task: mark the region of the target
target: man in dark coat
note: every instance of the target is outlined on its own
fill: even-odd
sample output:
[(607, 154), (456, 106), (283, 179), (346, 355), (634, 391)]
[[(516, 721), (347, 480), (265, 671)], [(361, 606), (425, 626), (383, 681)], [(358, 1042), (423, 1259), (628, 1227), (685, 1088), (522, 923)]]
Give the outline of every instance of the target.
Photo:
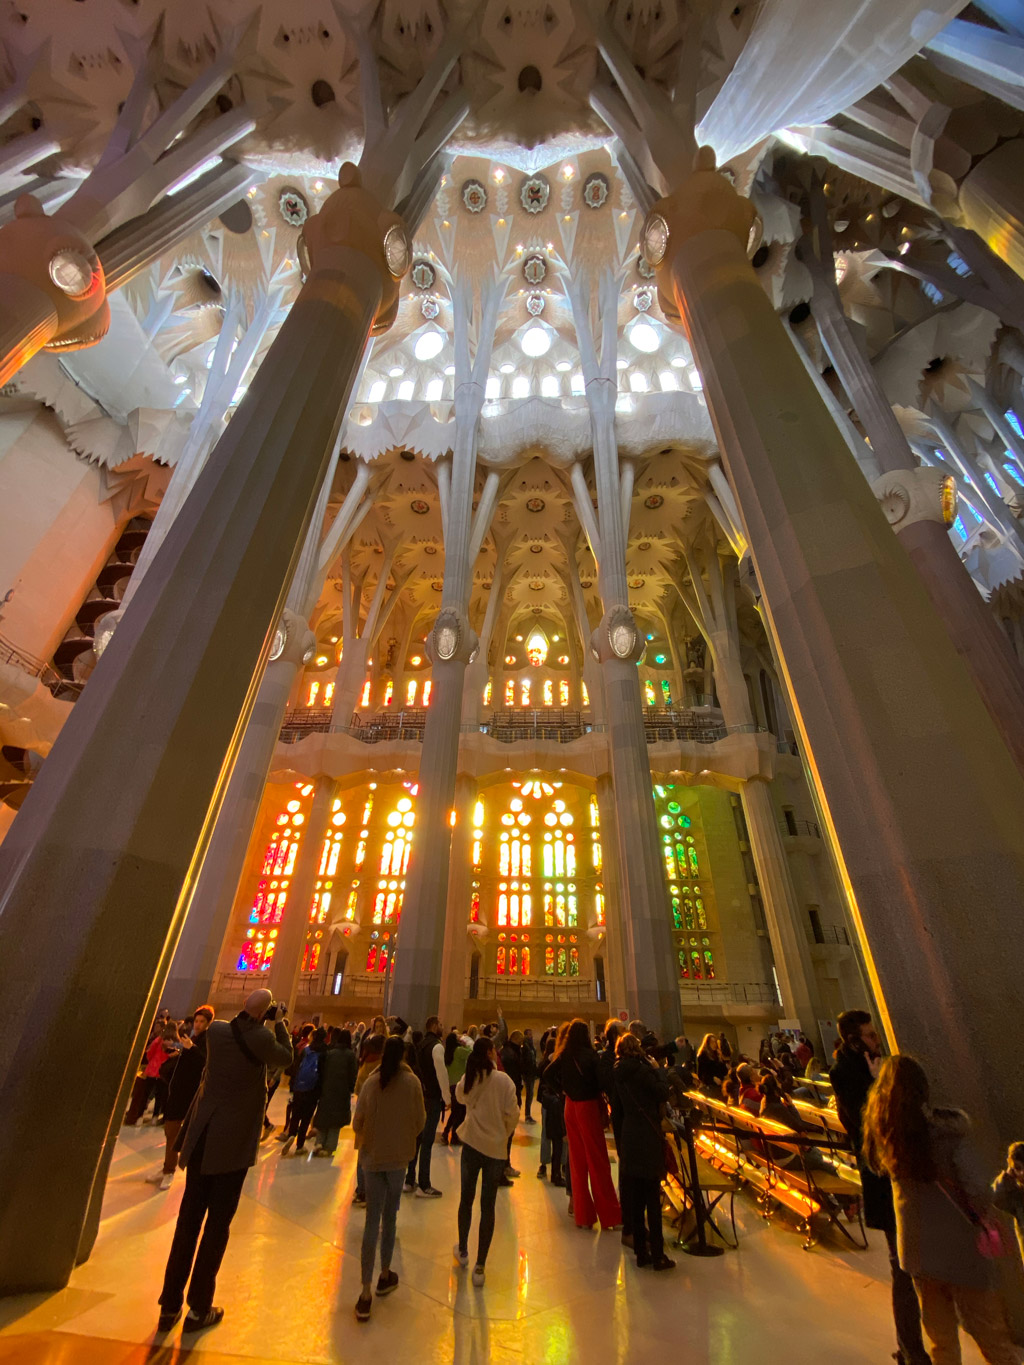
[(525, 1103), (524, 1110), (524, 1122), (531, 1124), (536, 1122), (531, 1113), (531, 1109), (536, 1085), (538, 1062), (536, 1046), (533, 1038), (532, 1029), (526, 1028), (523, 1032), (523, 1041), (521, 1049), (521, 1056)]
[(836, 1099), (837, 1112), (851, 1142), (861, 1174), (865, 1222), (868, 1227), (883, 1231), (887, 1241), (892, 1281), (892, 1301), (898, 1348), (896, 1359), (903, 1365), (928, 1365), (930, 1358), (922, 1339), (919, 1303), (912, 1277), (900, 1267), (896, 1238), (896, 1226), (891, 1181), (868, 1168), (861, 1155), (863, 1110), (878, 1069), (882, 1048), (870, 1014), (862, 1010), (848, 1010), (836, 1019), (841, 1041), (829, 1073)]
[(255, 1163), (262, 1131), (267, 1093), (267, 1068), (290, 1066), (292, 1055), (291, 1040), (279, 1007), (274, 1013), (274, 1033), (262, 1025), (272, 1001), (271, 993), (263, 988), (249, 994), (242, 1012), (229, 1022), (213, 1021), (207, 1033), (207, 1066), (188, 1119), (180, 1160), (186, 1171), (186, 1182), (161, 1292), (158, 1332), (169, 1332), (180, 1318), (187, 1283), (189, 1312), (183, 1330), (195, 1332), (215, 1325), (223, 1318), (223, 1309), (213, 1306), (216, 1277), (227, 1245), (230, 1225), (237, 1208), (247, 1170)]

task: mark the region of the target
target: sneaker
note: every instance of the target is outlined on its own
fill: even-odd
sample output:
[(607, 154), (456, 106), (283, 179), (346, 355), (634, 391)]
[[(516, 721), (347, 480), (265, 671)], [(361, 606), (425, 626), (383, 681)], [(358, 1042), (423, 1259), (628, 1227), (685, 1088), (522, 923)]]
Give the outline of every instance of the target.
[(196, 1315), (191, 1309), (186, 1316), (183, 1329), (184, 1333), (195, 1333), (206, 1330), (219, 1324), (224, 1316), (224, 1309), (219, 1307), (211, 1307), (204, 1315)]
[(663, 1271), (675, 1268), (676, 1263), (664, 1253), (652, 1262), (652, 1269), (656, 1271)]
[(442, 1197), (442, 1192), (431, 1186), (426, 1188), (416, 1187), (415, 1193), (416, 1197), (434, 1199)]
[(159, 1183), (159, 1191), (165, 1191), (171, 1188), (173, 1181), (173, 1174), (163, 1174)]
[(485, 1279), (485, 1270), (483, 1265), (477, 1265), (473, 1268), (472, 1275), (472, 1282), (473, 1286), (478, 1288), (483, 1287)]
[(520, 1177), (521, 1171), (509, 1165), (505, 1169), (504, 1173), (507, 1178), (516, 1179)]
[(364, 1292), (360, 1294), (355, 1306), (355, 1315), (358, 1321), (363, 1322), (368, 1321), (371, 1315), (372, 1299), (368, 1293)]
[(158, 1334), (165, 1334), (171, 1331), (181, 1318), (182, 1311), (180, 1308), (173, 1312), (162, 1312), (159, 1316), (157, 1330)]
[(159, 1186), (165, 1177), (162, 1171), (161, 1172), (151, 1175), (145, 1178), (145, 1183)]
[(376, 1287), (376, 1294), (379, 1296), (386, 1296), (398, 1288), (399, 1284), (399, 1276), (393, 1271), (390, 1270), (386, 1272), (382, 1271), (379, 1276)]
[(547, 1176), (546, 1164), (541, 1164), (538, 1169), (537, 1174), (537, 1179), (543, 1179)]
[(464, 1268), (468, 1265), (468, 1251), (462, 1250), (457, 1242), (453, 1248), (453, 1254), (455, 1259), (460, 1266)]
[(407, 1181), (403, 1185), (403, 1193), (412, 1194), (416, 1189), (415, 1182)]

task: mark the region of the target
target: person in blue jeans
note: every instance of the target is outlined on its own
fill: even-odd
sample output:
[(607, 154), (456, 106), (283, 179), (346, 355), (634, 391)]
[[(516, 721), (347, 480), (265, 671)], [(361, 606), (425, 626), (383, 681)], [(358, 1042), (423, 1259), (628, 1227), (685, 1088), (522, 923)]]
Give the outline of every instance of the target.
[(417, 1066), (425, 1104), (425, 1118), (418, 1149), (418, 1185), (416, 1166), (416, 1154), (410, 1159), (404, 1189), (420, 1198), (441, 1198), (441, 1191), (431, 1185), (431, 1158), (436, 1132), (446, 1101), (450, 1095), (447, 1068), (444, 1059), (443, 1031), (439, 1017), (433, 1016), (426, 1021), (426, 1031), (417, 1051)]
[(463, 1078), (456, 1087), (457, 1100), (466, 1108), (466, 1118), (457, 1130), (462, 1146), (461, 1169), (461, 1195), (458, 1213), (458, 1239), (453, 1253), (460, 1266), (465, 1267), (469, 1262), (468, 1242), (478, 1179), (482, 1182), (477, 1254), (471, 1280), (475, 1287), (483, 1287), (486, 1260), (494, 1230), (496, 1194), (502, 1181), (507, 1160), (509, 1138), (514, 1132), (519, 1116), (519, 1106), (514, 1083), (507, 1074), (497, 1069), (493, 1042), (486, 1037), (475, 1041)]
[(421, 1083), (404, 1061), (404, 1042), (394, 1036), (386, 1041), (380, 1066), (364, 1082), (353, 1118), (353, 1127), (359, 1148), (366, 1193), (366, 1218), (361, 1249), (361, 1292), (354, 1309), (358, 1321), (368, 1321), (372, 1305), (372, 1279), (379, 1239), (381, 1267), (375, 1291), (380, 1298), (398, 1289), (399, 1277), (391, 1268), (396, 1238), (398, 1212), (405, 1168), (416, 1148), (417, 1136), (423, 1131), (425, 1112)]

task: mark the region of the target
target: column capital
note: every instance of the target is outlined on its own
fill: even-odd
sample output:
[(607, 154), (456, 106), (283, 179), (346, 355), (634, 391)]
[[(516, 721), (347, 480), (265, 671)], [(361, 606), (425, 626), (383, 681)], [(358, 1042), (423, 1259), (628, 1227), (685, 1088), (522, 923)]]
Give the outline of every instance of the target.
[(347, 253), (356, 251), (378, 270), (381, 287), (381, 301), (371, 329), (371, 335), (378, 335), (389, 329), (397, 313), (400, 283), (411, 263), (411, 244), (406, 226), (400, 215), (384, 207), (362, 184), (359, 168), (349, 161), (341, 166), (338, 176), (339, 188), (330, 195), (317, 214), (308, 220), (300, 234), (298, 251), (301, 268), (311, 282), (319, 272), (344, 271)]
[(688, 240), (707, 231), (725, 231), (733, 235), (746, 253), (756, 248), (760, 222), (753, 204), (736, 191), (728, 177), (717, 170), (714, 151), (708, 146), (697, 150), (692, 172), (684, 181), (649, 210), (641, 231), (641, 252), (659, 276), (659, 291), (673, 316), (677, 316), (668, 265), (674, 252)]
[(602, 663), (611, 660), (634, 663), (638, 663), (644, 653), (646, 642), (629, 607), (624, 605), (617, 605), (609, 609), (591, 635), (590, 647), (595, 658)]
[(432, 629), (425, 642), (425, 651), (433, 664), (455, 661), (467, 664), (473, 660), (479, 645), (478, 637), (472, 628), (465, 612), (460, 608), (447, 607), (439, 612)]
[[(43, 324), (33, 349), (71, 350), (93, 345), (105, 336), (111, 320), (103, 268), (91, 242), (61, 214), (47, 215), (38, 200), (29, 194), (22, 194), (15, 203), (15, 218), (0, 228), (0, 256), (3, 262), (5, 314), (20, 313), (28, 306)], [(19, 353), (12, 374), (27, 357)]]
[(934, 467), (923, 466), (918, 468), (889, 471), (872, 483), (872, 488), (889, 523), (898, 531), (922, 521), (934, 521), (948, 528), (956, 516), (957, 499), (954, 477)]

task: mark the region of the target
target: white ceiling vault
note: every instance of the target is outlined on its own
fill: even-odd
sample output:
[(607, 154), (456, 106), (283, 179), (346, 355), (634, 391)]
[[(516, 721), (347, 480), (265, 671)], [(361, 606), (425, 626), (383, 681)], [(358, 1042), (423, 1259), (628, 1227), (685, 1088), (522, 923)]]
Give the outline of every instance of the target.
[[(470, 110), (448, 143), (446, 173), (415, 234), (414, 259), (392, 330), (373, 343), (345, 428), (334, 498), (344, 497), (358, 459), (375, 463), (383, 482), (349, 552), (353, 574), (372, 569), (384, 546), (400, 543), (389, 568), (416, 614), (436, 607), (444, 564), (436, 465), (450, 449), (453, 418), (453, 312), (456, 280), (504, 284), (479, 435), (480, 482), (493, 469), (503, 477), (494, 535), (508, 537), (509, 608), (573, 613), (564, 574), (571, 555), (596, 612), (596, 572), (573, 509), (568, 470), (588, 455), (590, 434), (569, 284), (613, 273), (618, 289), (618, 447), (637, 467), (627, 549), (630, 590), (639, 612), (675, 611), (680, 538), (724, 534), (708, 508), (708, 468), (717, 455), (700, 379), (682, 334), (667, 325), (637, 248), (643, 212), (636, 175), (658, 179), (629, 134), (631, 114), (613, 118), (629, 152), (598, 113), (626, 109), (613, 91), (609, 62), (625, 53), (663, 130), (698, 128), (730, 157), (735, 181), (752, 196), (766, 229), (757, 272), (837, 407), (848, 409), (807, 313), (811, 282), (797, 250), (806, 228), (799, 194), (809, 140), (856, 134), (893, 161), (897, 106), (883, 85), (893, 78), (945, 82), (941, 92), (960, 112), (982, 109), (1000, 137), (1012, 134), (1021, 115), (918, 56), (963, 5), (851, 0), (831, 31), (809, 0), (650, 0), (510, 2), (255, 0), (5, 0), (0, 15), (7, 93), (0, 91), (0, 218), (27, 187), (54, 210), (98, 161), (140, 68), (149, 72), (151, 117), (163, 110), (216, 59), (229, 55), (225, 78), (194, 126), (241, 110), (253, 126), (220, 156), (250, 166), (257, 179), (237, 203), (169, 251), (115, 294), (110, 334), (95, 350), (33, 359), (10, 388), (54, 408), (75, 454), (111, 469), (140, 455), (174, 466), (198, 414), (229, 421), (300, 286), (296, 241), (303, 221), (330, 195), (340, 162), (361, 155), (365, 77), (373, 70), (389, 108), (408, 95), (445, 39), (458, 34), (460, 56), (438, 99), (460, 87)], [(970, 385), (995, 386), (1006, 408), (1019, 402), (1020, 374), (1004, 320), (900, 268), (899, 251), (937, 271), (950, 256), (928, 203), (849, 170), (850, 156), (828, 172), (843, 301), (907, 430), (930, 445), (929, 403), (937, 402), (978, 456), (1008, 468), (997, 437)], [(1020, 560), (991, 553), (1006, 541), (978, 499), (954, 540), (984, 590), (1019, 571)], [(497, 562), (493, 537), (486, 540), (475, 569), (475, 611), (481, 611)], [(341, 606), (333, 573), (320, 615), (328, 630)], [(1007, 473), (998, 493), (1014, 518), (1022, 511)], [(229, 361), (248, 347), (253, 359), (241, 373)], [(785, 31), (814, 10), (813, 24)]]

